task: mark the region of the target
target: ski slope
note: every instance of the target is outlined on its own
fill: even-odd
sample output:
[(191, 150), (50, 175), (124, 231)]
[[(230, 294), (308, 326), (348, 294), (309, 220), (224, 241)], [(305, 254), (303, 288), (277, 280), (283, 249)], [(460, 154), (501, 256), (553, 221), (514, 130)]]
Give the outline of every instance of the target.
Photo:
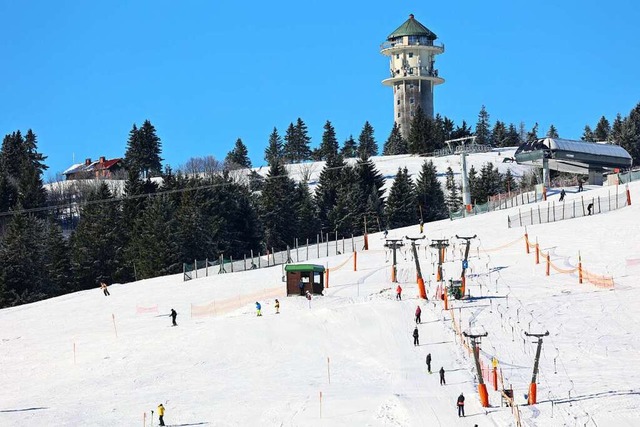
[[(487, 332), (480, 349), (484, 360), (496, 357), (507, 388), (511, 383), (523, 426), (636, 426), (640, 421), (640, 344), (639, 280), (640, 276), (640, 184), (629, 185), (633, 205), (609, 213), (527, 227), (528, 236), (558, 267), (569, 270), (577, 265), (579, 253), (584, 269), (595, 274), (612, 275), (616, 284), (612, 290), (578, 282), (578, 273), (545, 272), (544, 260), (536, 266), (534, 253), (525, 253), (524, 228), (507, 229), (507, 215), (517, 212), (517, 208), (454, 221), (447, 220), (426, 224), (424, 240), (418, 251), (430, 301), (418, 300), (414, 261), (406, 245), (398, 255), (398, 279), (404, 289), (402, 301), (396, 301), (390, 261), (381, 234), (371, 235), (369, 251), (358, 251), (356, 272), (351, 253), (317, 260), (332, 269), (325, 295), (314, 297), (309, 308), (305, 298), (284, 295), (282, 266), (205, 277), (186, 282), (176, 275), (111, 286), (108, 298), (98, 288), (0, 311), (0, 426), (142, 426), (159, 424), (149, 414), (162, 402), (166, 408), (165, 421), (170, 426), (515, 426), (512, 410), (500, 406), (500, 395), (488, 384), (490, 408), (480, 407), (474, 363), (454, 332), (454, 320), (464, 331)], [(451, 239), (443, 267), (445, 279), (459, 277), (462, 248), (455, 236), (475, 236), (470, 250), (468, 287), (471, 299), (449, 301), (451, 310), (443, 311), (443, 301), (435, 301), (435, 254), (426, 246), (430, 239)], [(525, 405), (536, 348), (523, 332), (550, 333), (544, 340), (538, 378), (538, 405)], [(607, 193), (612, 188), (585, 186), (585, 194), (568, 187), (566, 199)], [(421, 305), (420, 346), (413, 347), (414, 310)], [(214, 316), (191, 316), (191, 308), (215, 302)], [(466, 418), (458, 418), (454, 402), (462, 391), (466, 397)], [(390, 231), (388, 237), (419, 236), (417, 226)], [(169, 309), (178, 311), (177, 327), (170, 327)], [(437, 370), (445, 368), (447, 385), (439, 385)], [(426, 372), (425, 355), (432, 353), (432, 375)], [(255, 317), (254, 302), (261, 301), (264, 316)], [(275, 315), (274, 298), (280, 298), (281, 314)]]

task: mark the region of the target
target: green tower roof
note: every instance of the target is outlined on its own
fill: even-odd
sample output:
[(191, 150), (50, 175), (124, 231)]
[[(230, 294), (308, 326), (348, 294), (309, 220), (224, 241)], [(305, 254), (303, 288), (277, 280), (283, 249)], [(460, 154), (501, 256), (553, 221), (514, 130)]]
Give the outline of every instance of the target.
[(415, 19), (413, 14), (409, 14), (409, 19), (405, 22), (388, 36), (387, 39), (388, 40), (403, 36), (427, 36), (431, 40), (437, 39), (437, 35), (431, 31)]

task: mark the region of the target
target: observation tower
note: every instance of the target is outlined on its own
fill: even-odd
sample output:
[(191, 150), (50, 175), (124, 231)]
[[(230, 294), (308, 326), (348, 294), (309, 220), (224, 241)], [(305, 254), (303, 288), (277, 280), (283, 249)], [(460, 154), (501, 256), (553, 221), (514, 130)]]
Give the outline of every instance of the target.
[(382, 81), (384, 85), (393, 87), (394, 97), (394, 121), (400, 126), (400, 130), (405, 139), (408, 135), (411, 121), (419, 105), (427, 117), (434, 117), (433, 96), (434, 86), (444, 83), (444, 79), (438, 76), (438, 71), (435, 67), (435, 56), (444, 52), (444, 44), (438, 45), (434, 43), (437, 38), (436, 34), (431, 31), (415, 19), (413, 14), (409, 14), (409, 19), (389, 35), (380, 48), (380, 52), (390, 58), (390, 76)]

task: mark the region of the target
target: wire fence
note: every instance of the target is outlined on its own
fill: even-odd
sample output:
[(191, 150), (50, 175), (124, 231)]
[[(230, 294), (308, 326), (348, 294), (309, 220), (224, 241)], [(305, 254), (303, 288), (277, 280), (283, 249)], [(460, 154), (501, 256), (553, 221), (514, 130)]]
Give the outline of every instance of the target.
[(517, 214), (508, 216), (508, 227), (512, 228), (553, 222), (603, 213), (622, 208), (630, 204), (630, 196), (628, 191), (619, 191), (616, 187), (616, 192), (612, 195), (610, 191), (607, 196), (599, 196), (587, 197), (583, 196), (579, 199), (574, 199), (567, 201), (560, 202), (552, 201), (545, 204), (540, 204), (527, 210), (519, 209)]
[(183, 281), (206, 277), (211, 275), (243, 271), (312, 260), (338, 255), (363, 249), (365, 245), (365, 236), (354, 236), (330, 239), (329, 233), (317, 236), (315, 244), (306, 239), (304, 244), (300, 245), (299, 238), (295, 240), (293, 246), (281, 251), (272, 250), (264, 254), (260, 253), (256, 254), (252, 252), (243, 256), (241, 260), (235, 260), (231, 257), (225, 259), (223, 254), (215, 262), (208, 259), (202, 260), (196, 260), (192, 263), (183, 263)]

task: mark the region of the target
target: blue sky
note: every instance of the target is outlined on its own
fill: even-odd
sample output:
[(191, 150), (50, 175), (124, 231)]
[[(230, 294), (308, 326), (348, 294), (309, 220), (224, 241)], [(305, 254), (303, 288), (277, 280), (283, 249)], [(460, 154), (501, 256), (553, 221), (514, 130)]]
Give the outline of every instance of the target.
[(640, 46), (637, 29), (640, 6), (633, 0), (537, 2), (495, 1), (408, 2), (286, 1), (273, 2), (184, 0), (122, 1), (0, 1), (0, 59), (0, 133), (32, 128), (39, 137), (39, 150), (48, 156), (46, 178), (85, 158), (122, 157), (131, 125), (150, 119), (162, 140), (162, 156), (174, 169), (192, 157), (212, 155), (222, 161), (239, 136), (246, 143), (254, 166), (262, 165), (268, 137), (275, 125), (283, 136), (289, 123), (301, 117), (308, 125), (313, 147), (319, 144), (325, 120), (332, 120), (341, 144), (351, 133), (356, 139), (366, 119), (373, 125), (380, 148), (388, 136), (393, 120), (392, 90), (379, 82), (387, 76), (388, 60), (378, 52), (380, 43), (411, 14), (436, 34), (447, 50), (437, 58), (436, 67), (447, 82), (435, 89), (435, 111), (460, 123), (463, 119), (474, 126), (480, 106), (485, 105), (492, 119), (532, 126), (537, 121), (543, 134), (553, 122), (562, 137), (579, 138), (586, 123), (594, 126), (602, 114), (612, 121), (618, 111), (625, 116), (640, 100)]

